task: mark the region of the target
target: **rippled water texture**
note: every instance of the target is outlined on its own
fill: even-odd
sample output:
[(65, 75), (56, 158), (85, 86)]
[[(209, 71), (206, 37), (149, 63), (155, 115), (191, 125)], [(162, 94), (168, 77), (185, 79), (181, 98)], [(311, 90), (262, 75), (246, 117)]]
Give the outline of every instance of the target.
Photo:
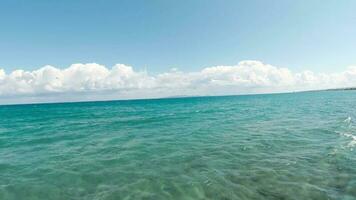
[(46, 200), (129, 199), (150, 199), (154, 200), (183, 199), (337, 199), (356, 199), (356, 92), (350, 91), (330, 92), (332, 91), (288, 94), (169, 99), (30, 105), (0, 106), (0, 200), (25, 200), (42, 199)]

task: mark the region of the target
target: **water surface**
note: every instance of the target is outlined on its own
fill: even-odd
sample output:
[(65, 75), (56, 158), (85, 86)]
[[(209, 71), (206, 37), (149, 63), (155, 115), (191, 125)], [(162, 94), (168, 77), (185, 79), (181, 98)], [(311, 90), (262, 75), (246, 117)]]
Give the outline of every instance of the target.
[(75, 103), (0, 106), (0, 199), (9, 200), (33, 200), (37, 199), (68, 200), (151, 199), (155, 200), (182, 199), (333, 199), (356, 199), (356, 108), (356, 92), (351, 91), (313, 92), (286, 94), (186, 98), (168, 99)]

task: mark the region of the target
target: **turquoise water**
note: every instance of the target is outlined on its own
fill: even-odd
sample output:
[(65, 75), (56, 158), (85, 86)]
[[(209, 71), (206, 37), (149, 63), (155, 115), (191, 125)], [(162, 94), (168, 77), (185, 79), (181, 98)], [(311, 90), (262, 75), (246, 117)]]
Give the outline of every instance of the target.
[(125, 199), (213, 199), (352, 199), (356, 199), (356, 91), (340, 91), (338, 92), (316, 92), (285, 94), (215, 97), (180, 98), (172, 99), (74, 103), (0, 106), (0, 200), (28, 200), (39, 199), (50, 200)]

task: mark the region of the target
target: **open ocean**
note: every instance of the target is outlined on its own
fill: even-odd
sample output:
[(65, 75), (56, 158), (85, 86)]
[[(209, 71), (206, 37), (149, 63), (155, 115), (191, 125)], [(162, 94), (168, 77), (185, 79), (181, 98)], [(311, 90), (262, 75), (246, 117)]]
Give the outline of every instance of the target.
[(94, 200), (149, 199), (153, 200), (186, 199), (234, 200), (239, 199), (273, 199), (277, 200), (302, 199), (317, 199), (356, 200), (356, 91), (325, 91), (283, 94), (180, 98), (145, 100), (20, 105), (0, 106), (0, 200)]

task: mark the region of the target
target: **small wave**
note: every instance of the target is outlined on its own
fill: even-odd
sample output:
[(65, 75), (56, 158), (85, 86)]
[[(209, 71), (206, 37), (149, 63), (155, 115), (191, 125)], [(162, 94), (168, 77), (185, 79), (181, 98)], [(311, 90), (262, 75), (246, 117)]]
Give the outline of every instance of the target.
[(352, 134), (348, 133), (343, 133), (342, 135), (351, 139), (351, 140), (348, 144), (347, 146), (350, 147), (354, 147), (356, 144), (356, 136)]
[(352, 134), (355, 129), (354, 129), (355, 127), (353, 125), (351, 116), (347, 116), (349, 117), (342, 121), (348, 125), (343, 127), (345, 128), (341, 131), (337, 131), (338, 134), (349, 139), (351, 139), (352, 140), (348, 142), (346, 146), (352, 149), (356, 144), (356, 135), (354, 135)]
[(335, 132), (339, 134), (339, 135), (344, 137), (347, 138), (351, 139), (351, 141), (347, 143), (347, 145), (346, 146), (351, 148), (355, 146), (356, 144), (356, 135), (351, 134), (353, 133), (347, 132), (343, 132), (337, 131)]
[(352, 119), (350, 116), (348, 117), (344, 120), (344, 122), (349, 123), (351, 123)]

